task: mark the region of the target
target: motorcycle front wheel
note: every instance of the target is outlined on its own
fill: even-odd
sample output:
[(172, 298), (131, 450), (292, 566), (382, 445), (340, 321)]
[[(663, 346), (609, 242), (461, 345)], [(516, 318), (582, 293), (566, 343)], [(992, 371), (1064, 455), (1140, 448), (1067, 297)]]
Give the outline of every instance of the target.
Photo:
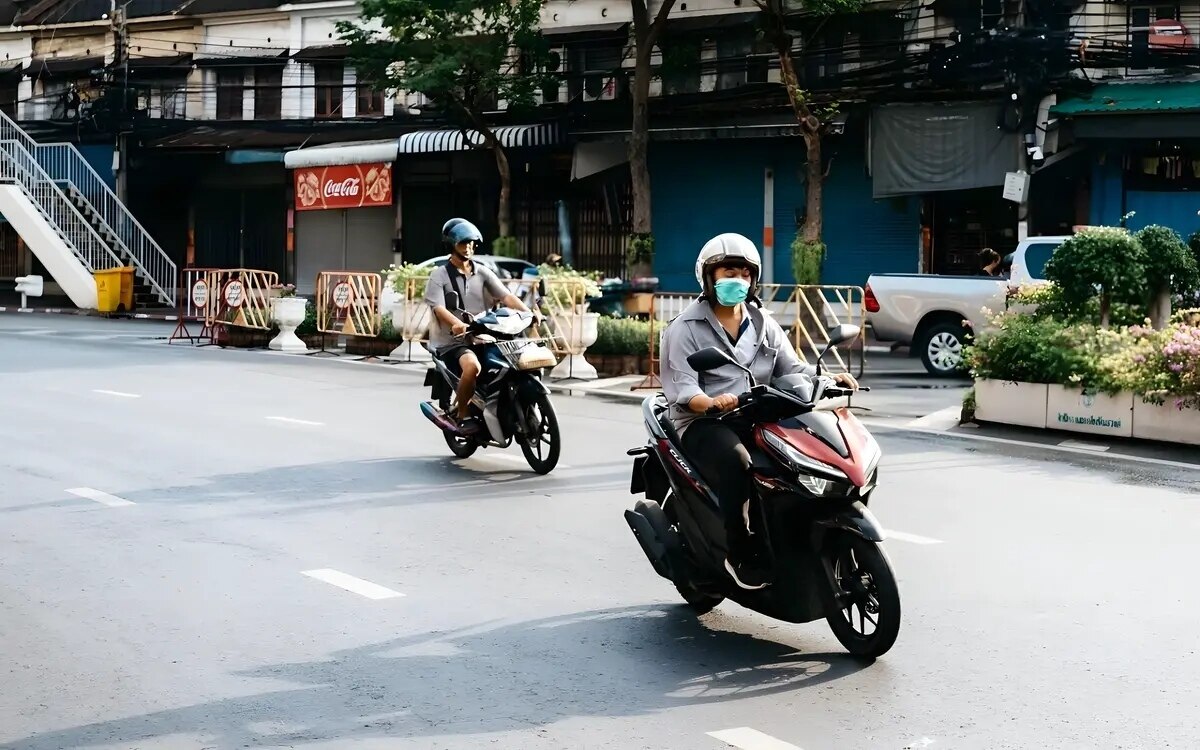
[(521, 405), (525, 415), (526, 423), (530, 428), (530, 432), (519, 437), (520, 446), (525, 458), (535, 473), (543, 475), (550, 473), (558, 463), (561, 449), (561, 441), (557, 417), (547, 393), (541, 393), (532, 401)]
[(883, 550), (878, 544), (844, 531), (834, 531), (827, 536), (822, 555), (822, 564), (833, 587), (824, 588), (828, 623), (837, 638), (852, 655), (863, 658), (876, 658), (886, 653), (897, 641), (901, 620), (901, 607), (898, 588), (892, 568)]

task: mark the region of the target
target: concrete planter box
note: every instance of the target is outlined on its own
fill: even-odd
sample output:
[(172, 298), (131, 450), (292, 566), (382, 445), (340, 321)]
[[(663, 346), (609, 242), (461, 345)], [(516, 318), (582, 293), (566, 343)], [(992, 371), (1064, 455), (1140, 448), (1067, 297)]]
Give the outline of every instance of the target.
[(1013, 382), (994, 380), (975, 380), (975, 397), (976, 403), (975, 418), (980, 421), (1046, 429), (1047, 425), (1047, 410), (1048, 386), (1044, 384)]
[(1174, 407), (1174, 398), (1168, 398), (1166, 404), (1162, 406), (1143, 402), (1141, 398), (1134, 398), (1133, 406), (1133, 438), (1196, 445), (1200, 445), (1200, 411), (1188, 408), (1181, 410)]
[(1051, 429), (1114, 437), (1133, 437), (1134, 394), (1126, 392), (1114, 396), (1098, 393), (1094, 394), (1086, 393), (1077, 387), (1049, 385), (1046, 415), (1046, 426)]

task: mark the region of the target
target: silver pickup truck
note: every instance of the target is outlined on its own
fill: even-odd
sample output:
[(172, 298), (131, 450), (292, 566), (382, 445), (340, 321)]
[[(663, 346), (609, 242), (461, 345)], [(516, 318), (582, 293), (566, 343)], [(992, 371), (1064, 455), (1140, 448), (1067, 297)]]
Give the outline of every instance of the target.
[(1004, 258), (1001, 277), (973, 276), (945, 276), (921, 274), (879, 274), (870, 276), (865, 291), (867, 318), (877, 340), (910, 346), (913, 353), (920, 357), (928, 372), (937, 375), (952, 375), (961, 365), (965, 336), (968, 331), (964, 319), (975, 332), (987, 327), (983, 308), (998, 312), (1004, 309), (1008, 287), (1044, 281), (1044, 269), (1054, 250), (1068, 238), (1064, 236), (1040, 236), (1022, 240), (1014, 252)]

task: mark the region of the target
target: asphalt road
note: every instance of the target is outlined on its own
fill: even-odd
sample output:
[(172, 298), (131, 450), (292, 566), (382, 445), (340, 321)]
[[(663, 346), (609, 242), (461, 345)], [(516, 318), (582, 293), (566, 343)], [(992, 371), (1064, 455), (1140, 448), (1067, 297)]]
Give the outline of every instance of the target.
[(824, 623), (785, 626), (727, 603), (699, 620), (684, 610), (668, 583), (654, 575), (620, 515), (629, 504), (627, 448), (644, 440), (636, 404), (563, 396), (555, 399), (566, 437), (561, 467), (547, 478), (532, 476), (516, 448), (455, 462), (416, 406), (424, 391), (410, 372), (258, 353), (169, 347), (150, 338), (170, 328), (113, 324), (65, 317), (0, 315), (0, 631), (3, 635), (0, 750), (80, 748), (336, 748), (697, 749), (744, 748), (1152, 748), (1193, 746), (1200, 679), (1193, 627), (1199, 615), (1192, 561), (1200, 524), (1200, 473), (885, 430), (883, 483), (872, 504), (882, 523), (899, 534), (885, 544), (900, 577), (905, 616), (898, 644), (887, 656), (868, 666), (847, 659)]

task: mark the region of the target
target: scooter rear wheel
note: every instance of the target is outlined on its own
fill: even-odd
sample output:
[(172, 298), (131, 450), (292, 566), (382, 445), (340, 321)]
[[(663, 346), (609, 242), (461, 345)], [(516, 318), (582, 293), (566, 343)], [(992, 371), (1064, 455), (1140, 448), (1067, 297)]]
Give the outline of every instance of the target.
[(827, 536), (821, 560), (832, 574), (833, 589), (823, 588), (828, 622), (836, 637), (852, 655), (864, 658), (877, 658), (890, 650), (898, 636), (901, 619), (901, 607), (898, 588), (891, 566), (883, 550), (878, 544), (844, 531), (834, 531)]

